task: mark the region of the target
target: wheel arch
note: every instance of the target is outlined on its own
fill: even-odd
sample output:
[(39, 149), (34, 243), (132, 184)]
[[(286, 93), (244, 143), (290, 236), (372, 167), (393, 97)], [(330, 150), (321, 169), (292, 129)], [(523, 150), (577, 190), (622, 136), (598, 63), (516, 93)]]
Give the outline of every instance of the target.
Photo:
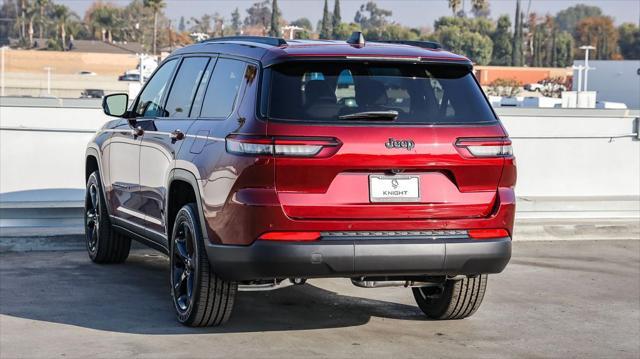
[(184, 204), (195, 202), (197, 208), (200, 228), (205, 243), (209, 242), (207, 227), (203, 211), (203, 207), (201, 197), (201, 191), (199, 183), (194, 174), (186, 170), (177, 168), (172, 170), (167, 187), (167, 195), (165, 207), (166, 209), (166, 226), (167, 240), (170, 240), (174, 222), (177, 213)]
[(85, 155), (85, 186), (90, 176), (95, 170), (100, 174), (99, 178), (102, 195), (105, 202), (107, 212), (111, 216), (111, 211), (107, 196), (106, 189), (104, 182), (104, 178), (101, 163), (101, 157), (99, 151), (93, 147), (87, 147)]

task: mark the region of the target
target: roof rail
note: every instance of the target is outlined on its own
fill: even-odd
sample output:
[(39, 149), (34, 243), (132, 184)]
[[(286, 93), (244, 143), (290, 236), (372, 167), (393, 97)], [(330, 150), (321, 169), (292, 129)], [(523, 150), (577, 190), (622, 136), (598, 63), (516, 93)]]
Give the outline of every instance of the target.
[(403, 44), (413, 46), (430, 49), (442, 49), (442, 47), (440, 43), (432, 41), (423, 41), (401, 40), (380, 40), (376, 42), (395, 44)]
[(257, 43), (274, 46), (280, 46), (287, 45), (287, 43), (284, 39), (280, 38), (271, 37), (251, 36), (231, 36), (227, 37), (222, 37), (212, 38), (201, 41), (201, 43), (216, 42), (236, 41), (239, 42), (252, 42)]

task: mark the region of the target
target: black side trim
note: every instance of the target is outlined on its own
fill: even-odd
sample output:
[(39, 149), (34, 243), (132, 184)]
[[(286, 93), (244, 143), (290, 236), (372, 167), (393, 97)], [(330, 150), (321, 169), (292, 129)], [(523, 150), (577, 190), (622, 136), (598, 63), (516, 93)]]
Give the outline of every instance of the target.
[(113, 228), (125, 235), (151, 248), (161, 252), (167, 255), (169, 254), (169, 250), (163, 245), (153, 240), (147, 238), (122, 226), (116, 224), (112, 224)]

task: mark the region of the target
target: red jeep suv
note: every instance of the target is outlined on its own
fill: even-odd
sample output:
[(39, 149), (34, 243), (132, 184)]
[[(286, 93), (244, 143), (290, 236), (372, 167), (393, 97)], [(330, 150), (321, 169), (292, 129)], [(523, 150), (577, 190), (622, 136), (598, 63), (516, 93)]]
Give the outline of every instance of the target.
[(501, 273), (510, 259), (515, 203), (516, 168), (510, 141), (473, 75), (469, 59), (442, 50), (431, 42), (366, 42), (358, 32), (347, 41), (309, 41), (243, 36), (212, 39), (176, 51), (166, 58), (131, 104), (126, 94), (109, 95), (102, 100), (105, 114), (118, 117), (102, 126), (86, 150), (86, 240), (90, 258), (97, 263), (122, 263), (128, 255), (132, 238), (169, 254), (171, 295), (179, 321), (190, 326), (220, 325), (229, 319), (239, 285), (264, 287), (288, 280), (300, 285), (308, 278), (345, 277), (359, 287), (410, 286), (418, 306), (431, 319), (463, 319), (477, 310), (483, 298), (489, 273)]

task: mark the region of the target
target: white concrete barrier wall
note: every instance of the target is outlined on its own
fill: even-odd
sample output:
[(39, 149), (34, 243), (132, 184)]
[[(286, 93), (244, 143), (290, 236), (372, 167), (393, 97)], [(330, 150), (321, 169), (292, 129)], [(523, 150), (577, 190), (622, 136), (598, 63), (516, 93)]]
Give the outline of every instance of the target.
[[(572, 199), (623, 199), (635, 212), (640, 194), (640, 146), (634, 122), (638, 111), (618, 110), (601, 110), (504, 108), (496, 110), (512, 138), (518, 166), (518, 183), (516, 191), (519, 198)], [(98, 109), (99, 101), (66, 101), (61, 105), (55, 101), (49, 106), (34, 107), (33, 102), (40, 103), (44, 100), (4, 98), (0, 102), (0, 202), (31, 201), (47, 201), (52, 193), (63, 193), (66, 201), (80, 201), (84, 182), (84, 147), (94, 133), (108, 118)]]

